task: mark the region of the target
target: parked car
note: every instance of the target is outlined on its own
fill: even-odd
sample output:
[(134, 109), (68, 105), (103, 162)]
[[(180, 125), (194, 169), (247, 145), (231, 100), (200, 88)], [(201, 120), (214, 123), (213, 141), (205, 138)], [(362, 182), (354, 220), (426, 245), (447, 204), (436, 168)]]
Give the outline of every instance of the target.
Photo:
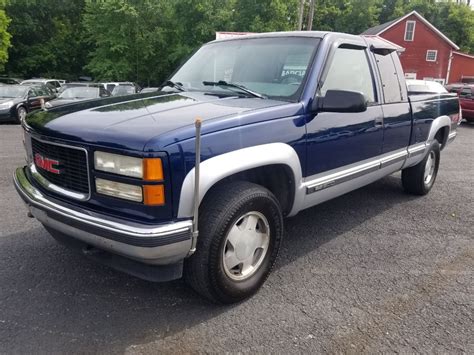
[(99, 83), (89, 82), (69, 82), (62, 85), (58, 92), (58, 94), (60, 94), (65, 90), (69, 88), (76, 87), (99, 87), (103, 88), (103, 85)]
[(0, 83), (2, 84), (6, 84), (13, 85), (20, 84), (22, 80), (22, 79), (8, 77), (4, 76), (0, 76)]
[(467, 85), (463, 87), (463, 88), (459, 90), (459, 98), (462, 111), (462, 117), (467, 120), (466, 121), (470, 122), (474, 122), (474, 85)]
[(144, 88), (139, 92), (142, 93), (150, 93), (159, 91), (161, 89), (158, 87), (146, 87), (148, 88)]
[(135, 87), (131, 85), (118, 85), (113, 89), (112, 94), (112, 96), (118, 96), (131, 95), (137, 93), (137, 91)]
[(61, 85), (59, 81), (55, 79), (48, 79), (38, 78), (36, 79), (31, 79), (25, 80), (21, 82), (21, 85), (39, 85), (41, 84), (46, 85), (51, 88), (54, 92), (58, 92)]
[(71, 87), (67, 88), (54, 99), (45, 104), (45, 108), (49, 108), (81, 101), (103, 98), (111, 96), (109, 92), (102, 87), (84, 86), (80, 86), (76, 87)]
[(462, 87), (466, 85), (467, 84), (461, 83), (453, 83), (445, 85), (446, 90), (449, 92), (454, 93), (458, 93), (458, 92)]
[(448, 93), (448, 90), (444, 86), (439, 83), (434, 81), (416, 80), (406, 80), (409, 95), (424, 94), (428, 94), (432, 93), (443, 94)]
[(16, 170), (13, 181), (20, 195), (29, 207), (31, 215), (38, 219), (54, 237), (90, 258), (147, 280), (164, 281), (185, 276), (185, 280), (199, 293), (215, 302), (228, 303), (237, 302), (255, 293), (267, 278), (276, 259), (283, 235), (284, 218), (401, 170), (402, 185), (407, 192), (423, 196), (432, 189), (438, 172), (441, 151), (456, 137), (459, 103), (456, 94), (429, 94), (409, 96), (396, 48), (377, 38), (326, 32), (290, 32), (261, 34), (216, 41), (204, 45), (178, 69), (158, 95), (149, 94), (110, 98), (59, 107), (29, 115), (24, 124), (28, 164)]
[(42, 107), (42, 102), (46, 102), (55, 97), (43, 86), (8, 85), (2, 85), (0, 88), (0, 121), (5, 122), (15, 121), (19, 123), (25, 119), (28, 112)]
[[(107, 90), (114, 95), (113, 93), (114, 89), (118, 86), (124, 86), (127, 88), (125, 89), (121, 89), (115, 92), (120, 93), (125, 92), (125, 94), (129, 94), (132, 93), (132, 89), (129, 87), (133, 87), (133, 93), (137, 93), (140, 92), (141, 87), (137, 84), (132, 82), (104, 82), (102, 84), (106, 90)], [(119, 96), (121, 95), (116, 95)]]

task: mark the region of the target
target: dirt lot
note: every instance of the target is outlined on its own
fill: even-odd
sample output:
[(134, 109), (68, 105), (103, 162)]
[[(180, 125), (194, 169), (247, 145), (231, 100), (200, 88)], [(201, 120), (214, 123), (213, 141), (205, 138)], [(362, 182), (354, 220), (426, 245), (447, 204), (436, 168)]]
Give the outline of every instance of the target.
[(101, 353), (124, 352), (130, 353), (167, 352), (245, 352), (274, 353), (301, 352), (403, 352), (474, 353), (474, 125), (462, 124), (456, 141), (442, 153), (440, 173), (431, 194), (422, 198), (403, 194), (398, 174), (304, 212), (286, 222), (286, 235), (276, 268), (263, 289), (252, 299), (232, 307), (217, 307), (198, 297), (180, 281), (164, 284), (152, 284), (97, 265), (55, 243), (38, 222), (26, 217), (26, 209), (12, 186), (11, 177), (14, 168), (24, 163), (20, 127), (0, 124), (0, 212), (0, 353)]

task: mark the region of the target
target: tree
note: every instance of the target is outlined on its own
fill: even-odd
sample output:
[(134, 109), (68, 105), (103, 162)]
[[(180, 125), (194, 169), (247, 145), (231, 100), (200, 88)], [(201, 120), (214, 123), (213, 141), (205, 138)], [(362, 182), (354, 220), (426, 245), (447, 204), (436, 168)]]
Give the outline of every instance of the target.
[(235, 25), (234, 30), (239, 31), (262, 32), (285, 31), (294, 30), (298, 24), (298, 12), (300, 5), (299, 0), (238, 0), (235, 5)]
[(169, 1), (137, 0), (133, 1), (119, 0), (110, 0), (99, 2), (87, 2), (83, 23), (86, 30), (86, 38), (89, 48), (89, 60), (85, 68), (90, 71), (97, 80), (111, 80), (116, 81), (131, 80), (139, 82), (156, 82), (158, 78), (163, 78), (169, 69), (168, 55), (170, 51), (168, 43), (171, 42), (171, 9)]
[(9, 32), (8, 33), (8, 28), (10, 21), (9, 17), (6, 15), (5, 8), (5, 0), (0, 0), (0, 70), (3, 70), (5, 64), (8, 60), (8, 50), (10, 46), (10, 40), (11, 36)]
[(12, 46), (10, 50), (9, 61), (6, 67), (8, 72), (24, 77), (45, 76), (69, 79), (76, 79), (76, 75), (80, 74), (85, 63), (85, 55), (86, 51), (82, 39), (81, 16), (84, 3), (78, 0), (69, 2), (58, 0), (31, 1), (27, 0), (10, 0), (6, 7), (6, 11), (11, 18), (10, 30), (12, 37)]

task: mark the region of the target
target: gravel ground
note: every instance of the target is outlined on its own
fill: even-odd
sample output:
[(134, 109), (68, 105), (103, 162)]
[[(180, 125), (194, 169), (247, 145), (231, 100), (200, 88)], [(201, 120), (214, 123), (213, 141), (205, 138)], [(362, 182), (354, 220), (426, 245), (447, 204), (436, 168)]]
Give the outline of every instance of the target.
[(0, 211), (0, 353), (66, 353), (235, 352), (253, 353), (324, 352), (373, 352), (474, 353), (473, 319), (474, 301), (474, 125), (462, 124), (455, 142), (442, 153), (440, 171), (434, 189), (426, 197), (413, 197), (403, 193), (398, 174), (306, 211), (286, 221), (286, 235), (276, 268), (261, 291), (252, 299), (234, 306), (215, 306), (197, 296), (180, 281), (162, 284), (149, 283), (96, 264), (56, 244), (37, 221), (26, 217), (26, 209), (11, 184), (12, 170), (24, 162), (19, 126), (0, 125)]

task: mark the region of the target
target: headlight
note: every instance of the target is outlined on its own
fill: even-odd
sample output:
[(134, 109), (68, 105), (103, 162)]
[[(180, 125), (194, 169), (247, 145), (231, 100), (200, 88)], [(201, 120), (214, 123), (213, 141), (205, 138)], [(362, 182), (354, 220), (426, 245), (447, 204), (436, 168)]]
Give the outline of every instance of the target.
[(149, 181), (155, 181), (162, 180), (164, 179), (162, 162), (160, 158), (145, 158), (145, 159), (120, 155), (104, 152), (96, 151), (94, 154), (94, 165), (96, 170), (137, 178)]
[(12, 101), (6, 101), (8, 102), (0, 103), (0, 109), (6, 109), (11, 108), (14, 104), (14, 102)]
[(112, 181), (98, 178), (95, 179), (96, 189), (97, 193), (110, 196), (128, 200), (138, 202), (142, 202), (143, 200), (142, 187), (134, 185), (126, 184)]
[(96, 151), (94, 155), (95, 165), (95, 169), (98, 170), (131, 177), (139, 178), (143, 178), (143, 160), (139, 158), (131, 157), (103, 152)]

